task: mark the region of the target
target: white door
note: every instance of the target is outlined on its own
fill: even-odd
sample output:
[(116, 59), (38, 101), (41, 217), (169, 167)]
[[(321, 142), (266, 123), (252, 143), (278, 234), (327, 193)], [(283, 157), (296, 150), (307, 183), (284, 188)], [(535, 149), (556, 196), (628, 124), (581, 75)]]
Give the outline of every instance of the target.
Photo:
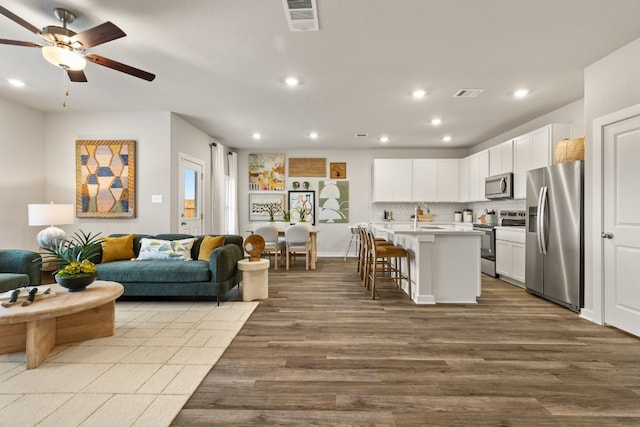
[(178, 232), (186, 234), (197, 235), (202, 234), (203, 226), (203, 180), (204, 162), (197, 159), (192, 158), (180, 153), (180, 167), (179, 198), (178, 203), (179, 221)]
[(640, 337), (640, 197), (638, 197), (638, 182), (640, 182), (640, 169), (637, 162), (640, 157), (640, 115), (604, 127), (603, 137), (604, 154), (603, 177), (603, 212), (604, 294), (604, 322)]

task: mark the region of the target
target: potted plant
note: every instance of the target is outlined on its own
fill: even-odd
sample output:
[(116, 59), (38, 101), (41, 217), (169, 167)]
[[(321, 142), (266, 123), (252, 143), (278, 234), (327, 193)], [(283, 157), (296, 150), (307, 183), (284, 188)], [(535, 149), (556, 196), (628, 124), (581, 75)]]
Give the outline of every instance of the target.
[(75, 233), (72, 237), (48, 248), (44, 248), (42, 262), (56, 262), (60, 268), (55, 273), (55, 279), (57, 283), (71, 291), (77, 291), (82, 290), (96, 279), (97, 275), (97, 270), (94, 262), (100, 254), (101, 244), (99, 237), (99, 233), (94, 235), (80, 231)]

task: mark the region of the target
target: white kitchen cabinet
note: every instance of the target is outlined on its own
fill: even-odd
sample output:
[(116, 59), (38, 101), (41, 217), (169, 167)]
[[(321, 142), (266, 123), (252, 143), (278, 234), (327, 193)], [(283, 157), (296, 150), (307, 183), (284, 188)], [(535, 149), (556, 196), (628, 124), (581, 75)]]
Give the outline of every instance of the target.
[(489, 177), (489, 153), (487, 149), (467, 157), (469, 158), (469, 201), (485, 201), (485, 180), (488, 175)]
[(496, 273), (504, 280), (522, 286), (525, 282), (525, 268), (526, 260), (525, 237), (525, 232), (524, 228), (507, 227), (496, 227)]
[(490, 169), (489, 176), (499, 175), (507, 173), (513, 172), (513, 142), (511, 140), (497, 145), (489, 149), (489, 161)]
[(526, 179), (527, 171), (547, 166), (552, 164), (552, 154), (554, 145), (563, 138), (567, 138), (571, 136), (571, 126), (567, 124), (551, 124), (526, 134), (514, 139), (513, 143), (514, 173), (514, 198), (518, 199), (522, 199), (526, 197)]
[(412, 167), (413, 169), (413, 183), (412, 200), (414, 201), (427, 202), (434, 202), (438, 201), (438, 160), (434, 159), (414, 159)]
[(467, 157), (459, 160), (459, 195), (458, 202), (467, 202), (470, 200), (469, 197), (469, 158)]
[(460, 176), (459, 171), (459, 159), (438, 159), (437, 162), (438, 166), (437, 181), (437, 202), (457, 202), (459, 199), (459, 180)]
[(374, 159), (373, 163), (372, 198), (372, 202), (408, 202), (412, 201), (412, 159)]

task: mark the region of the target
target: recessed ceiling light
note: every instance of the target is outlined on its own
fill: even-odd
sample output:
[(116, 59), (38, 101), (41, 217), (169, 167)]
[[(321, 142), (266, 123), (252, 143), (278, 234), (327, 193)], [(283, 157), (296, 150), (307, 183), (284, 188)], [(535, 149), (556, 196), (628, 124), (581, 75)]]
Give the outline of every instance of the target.
[(10, 83), (9, 84), (15, 87), (24, 87), (25, 85), (26, 84), (22, 81), (17, 79), (10, 79), (12, 78), (6, 80)]
[(431, 124), (435, 126), (437, 126), (441, 124), (442, 123), (442, 119), (438, 118), (434, 118), (431, 120)]
[(385, 143), (387, 143), (389, 141), (389, 137), (385, 135), (384, 135), (379, 138), (380, 142)]
[(452, 138), (451, 136), (447, 135), (443, 137), (443, 141), (446, 142), (450, 142)]
[(252, 138), (255, 140), (257, 140), (261, 139), (261, 134), (259, 132), (255, 132), (252, 134)]
[(299, 84), (299, 80), (297, 77), (293, 76), (290, 76), (285, 78), (285, 82), (287, 86), (293, 87), (297, 86)]
[(519, 89), (514, 92), (514, 96), (517, 98), (522, 98), (528, 95), (529, 94), (529, 90), (527, 89)]
[(316, 139), (320, 136), (319, 135), (317, 132), (313, 131), (309, 133), (309, 137), (312, 139)]
[(412, 92), (412, 96), (417, 99), (420, 99), (425, 97), (426, 93), (427, 92), (423, 89), (417, 89)]

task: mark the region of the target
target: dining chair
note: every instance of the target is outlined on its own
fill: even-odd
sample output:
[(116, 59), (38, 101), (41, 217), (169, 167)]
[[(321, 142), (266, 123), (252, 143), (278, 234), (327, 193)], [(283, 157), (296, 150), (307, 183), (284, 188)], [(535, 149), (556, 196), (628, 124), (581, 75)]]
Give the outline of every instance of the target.
[(306, 261), (306, 270), (309, 270), (309, 264), (311, 251), (310, 232), (309, 228), (303, 224), (295, 224), (288, 227), (285, 231), (286, 270), (289, 270), (290, 266), (290, 258), (292, 254), (295, 259), (295, 253), (304, 253)]
[[(265, 246), (263, 254), (269, 256), (274, 255), (274, 269), (277, 270), (279, 264), (282, 265), (285, 248), (286, 246), (284, 242), (279, 240), (278, 229), (272, 225), (262, 225), (254, 228), (253, 234), (262, 236), (265, 241)], [(280, 262), (278, 261), (280, 256)]]

